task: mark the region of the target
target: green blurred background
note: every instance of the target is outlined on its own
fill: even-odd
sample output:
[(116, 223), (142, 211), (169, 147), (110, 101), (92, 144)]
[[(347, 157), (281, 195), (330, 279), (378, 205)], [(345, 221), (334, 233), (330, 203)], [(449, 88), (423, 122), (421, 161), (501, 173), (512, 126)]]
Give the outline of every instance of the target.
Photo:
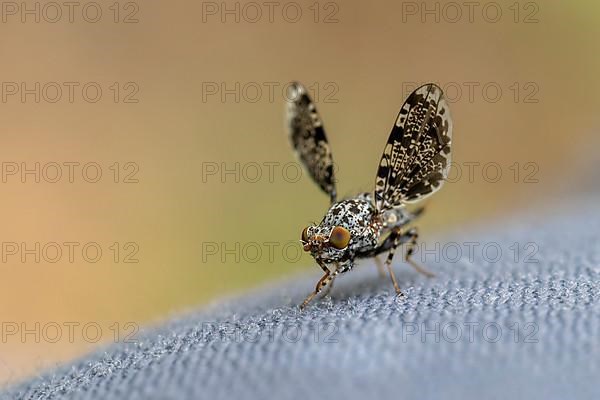
[[(305, 177), (293, 183), (296, 167), (282, 173), (282, 165), (295, 161), (283, 129), (284, 85), (294, 79), (304, 83), (315, 97), (334, 152), (341, 196), (371, 190), (381, 152), (401, 103), (415, 83), (438, 82), (452, 98), (451, 109), (454, 119), (454, 159), (463, 174), (432, 198), (421, 226), (423, 237), (561, 199), (597, 180), (598, 116), (600, 7), (595, 1), (480, 2), (471, 15), (464, 3), (434, 2), (275, 2), (271, 19), (265, 3), (151, 1), (118, 3), (99, 1), (103, 14), (97, 23), (85, 21), (82, 11), (88, 2), (80, 2), (70, 23), (67, 8), (54, 24), (55, 11), (39, 2), (40, 23), (31, 14), (22, 22), (21, 8), (35, 9), (35, 2), (17, 3), (17, 11), (3, 4), (0, 40), (2, 99), (0, 106), (0, 158), (4, 175), (0, 188), (3, 258), (0, 268), (0, 316), (5, 335), (10, 326), (33, 328), (68, 322), (96, 323), (104, 329), (98, 344), (114, 341), (112, 326), (132, 321), (139, 326), (163, 319), (168, 315), (302, 270), (319, 275), (308, 255), (284, 257), (282, 245), (296, 241), (307, 222), (321, 220), (328, 199)], [(11, 382), (97, 347), (76, 330), (72, 344), (64, 331), (56, 344), (33, 336), (7, 335), (0, 343), (0, 382)], [(12, 254), (10, 243), (25, 243), (32, 249), (36, 243), (97, 242), (104, 252), (99, 262), (86, 262), (77, 250), (71, 263), (65, 253), (57, 263), (35, 262), (35, 255)], [(103, 174), (98, 183), (87, 183), (77, 168), (72, 184), (65, 175), (58, 183), (10, 174), (13, 166), (33, 168), (36, 162), (49, 170), (53, 162), (97, 163)], [(53, 85), (37, 91), (41, 98), (11, 92), (24, 81), (29, 89), (55, 82), (63, 87), (62, 98), (52, 104)], [(214, 244), (234, 250), (237, 243), (248, 251), (237, 263), (234, 256), (202, 252)], [(102, 96), (95, 104), (83, 98), (81, 88), (90, 81), (102, 88)], [(233, 174), (220, 178), (221, 168), (233, 169), (239, 163), (239, 183)], [(71, 103), (63, 82), (78, 82)], [(125, 255), (137, 248), (136, 263), (124, 263)], [(265, 243), (278, 243), (270, 259)], [(471, 180), (467, 175), (469, 162), (476, 166)], [(261, 166), (261, 178), (254, 182), (256, 164)], [(124, 182), (132, 171), (138, 183)], [(268, 177), (268, 165), (274, 165), (273, 180)], [(254, 263), (256, 245), (263, 255)], [(94, 9), (87, 9), (86, 18), (94, 19)], [(498, 165), (503, 176), (493, 182)], [(112, 243), (121, 248), (116, 260)], [(115, 162), (120, 173), (115, 184)], [(220, 15), (225, 7), (234, 14)], [(433, 12), (422, 16), (423, 6)], [(295, 23), (297, 9), (303, 13)]]

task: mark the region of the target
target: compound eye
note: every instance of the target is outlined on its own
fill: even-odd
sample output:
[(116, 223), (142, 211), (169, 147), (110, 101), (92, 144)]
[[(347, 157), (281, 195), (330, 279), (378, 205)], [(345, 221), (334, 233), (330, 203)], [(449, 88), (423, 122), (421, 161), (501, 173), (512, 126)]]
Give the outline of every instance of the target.
[(305, 227), (302, 232), (301, 238), (303, 242), (308, 242), (308, 227)]
[(340, 226), (333, 227), (333, 229), (329, 238), (329, 241), (334, 248), (338, 249), (342, 249), (348, 246), (351, 237), (350, 232), (346, 229)]

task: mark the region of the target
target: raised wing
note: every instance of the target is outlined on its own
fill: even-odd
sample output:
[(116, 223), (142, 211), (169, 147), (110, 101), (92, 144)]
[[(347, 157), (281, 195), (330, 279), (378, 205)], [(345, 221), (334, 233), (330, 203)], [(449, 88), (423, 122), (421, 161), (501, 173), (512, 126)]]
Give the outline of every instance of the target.
[(315, 105), (305, 89), (300, 83), (294, 82), (290, 87), (288, 94), (287, 119), (287, 126), (293, 147), (298, 157), (311, 177), (330, 198), (331, 202), (335, 202), (336, 196), (336, 191), (332, 153), (324, 131), (323, 124)]
[(379, 210), (389, 209), (407, 202), (417, 201), (437, 191), (446, 179), (450, 165), (452, 124), (449, 108), (442, 91), (437, 85), (430, 83), (420, 87), (410, 94), (400, 111), (385, 148), (378, 169), (375, 188), (375, 202)]

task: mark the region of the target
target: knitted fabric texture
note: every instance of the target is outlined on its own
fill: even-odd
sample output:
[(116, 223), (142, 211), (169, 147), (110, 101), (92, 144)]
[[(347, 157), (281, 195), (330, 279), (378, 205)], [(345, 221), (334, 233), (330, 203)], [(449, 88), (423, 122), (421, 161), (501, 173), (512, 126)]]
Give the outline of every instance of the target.
[(394, 267), (405, 297), (396, 297), (389, 278), (379, 276), (372, 262), (364, 261), (353, 271), (339, 277), (330, 296), (316, 299), (303, 313), (296, 307), (314, 286), (320, 276), (317, 271), (205, 309), (181, 316), (161, 326), (144, 331), (136, 344), (116, 344), (64, 367), (11, 388), (0, 395), (1, 399), (162, 399), (365, 399), (397, 398), (444, 399), (600, 399), (600, 209), (595, 202), (581, 202), (573, 212), (548, 212), (464, 232), (444, 235), (442, 239), (427, 241), (415, 258), (437, 275), (429, 280), (402, 262), (398, 251)]

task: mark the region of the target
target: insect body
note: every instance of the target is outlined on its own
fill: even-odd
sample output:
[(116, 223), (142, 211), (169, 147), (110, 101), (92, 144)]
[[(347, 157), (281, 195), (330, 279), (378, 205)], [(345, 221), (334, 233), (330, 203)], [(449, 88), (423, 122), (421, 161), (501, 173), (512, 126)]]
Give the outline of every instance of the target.
[(432, 277), (432, 275), (410, 259), (419, 237), (416, 228), (407, 228), (423, 209), (411, 212), (405, 208), (405, 204), (417, 201), (437, 191), (446, 179), (450, 162), (450, 151), (452, 124), (448, 106), (439, 87), (432, 83), (419, 87), (406, 99), (395, 122), (381, 158), (377, 172), (374, 193), (362, 193), (353, 198), (337, 201), (332, 155), (320, 117), (305, 88), (300, 83), (292, 83), (287, 113), (287, 124), (293, 148), (311, 177), (330, 198), (331, 205), (320, 224), (306, 227), (302, 232), (303, 249), (311, 254), (324, 272), (315, 289), (302, 304), (302, 309), (319, 293), (328, 286), (330, 290), (336, 275), (352, 270), (356, 259), (376, 256), (388, 252), (385, 263), (397, 293), (401, 293), (391, 266), (395, 250), (400, 245), (407, 244), (405, 258), (417, 271)]

